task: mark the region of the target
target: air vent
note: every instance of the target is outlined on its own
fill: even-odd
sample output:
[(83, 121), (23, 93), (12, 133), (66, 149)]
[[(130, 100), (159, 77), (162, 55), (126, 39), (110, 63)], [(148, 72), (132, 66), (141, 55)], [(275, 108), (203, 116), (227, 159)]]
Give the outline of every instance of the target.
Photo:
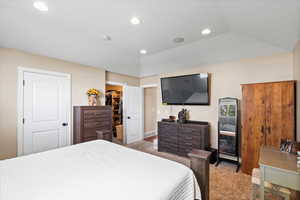
[(174, 38), (173, 41), (175, 43), (182, 43), (186, 40), (182, 37), (176, 37), (178, 38)]

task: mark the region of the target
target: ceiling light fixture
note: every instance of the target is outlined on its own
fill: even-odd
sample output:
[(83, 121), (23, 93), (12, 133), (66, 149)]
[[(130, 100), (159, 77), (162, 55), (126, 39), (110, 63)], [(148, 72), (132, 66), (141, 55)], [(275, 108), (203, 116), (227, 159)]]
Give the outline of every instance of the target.
[(140, 49), (140, 54), (144, 55), (147, 54), (147, 50), (143, 49), (141, 51)]
[(33, 5), (37, 10), (45, 12), (48, 11), (48, 7), (46, 3), (41, 1), (37, 1), (33, 3)]
[(211, 29), (207, 28), (202, 30), (202, 35), (207, 35), (211, 34)]
[(137, 25), (141, 23), (140, 19), (136, 17), (132, 17), (130, 21), (132, 23), (130, 24)]

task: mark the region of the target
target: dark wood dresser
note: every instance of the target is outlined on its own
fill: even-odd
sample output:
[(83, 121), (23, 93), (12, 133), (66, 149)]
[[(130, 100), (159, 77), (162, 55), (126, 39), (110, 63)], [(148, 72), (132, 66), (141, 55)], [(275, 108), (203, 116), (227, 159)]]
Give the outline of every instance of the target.
[[(73, 133), (73, 144), (77, 144), (98, 139), (104, 139), (112, 142), (112, 108), (109, 106), (75, 106), (73, 112), (74, 118), (73, 122), (74, 126)], [(101, 132), (101, 138), (98, 138), (99, 132)]]
[(171, 153), (176, 154), (182, 156), (186, 156), (193, 150), (191, 149), (196, 149), (207, 150), (210, 146), (209, 124), (206, 122), (202, 122), (190, 121), (186, 123), (182, 124), (175, 122), (166, 122), (160, 121), (162, 122), (158, 122), (158, 151)]

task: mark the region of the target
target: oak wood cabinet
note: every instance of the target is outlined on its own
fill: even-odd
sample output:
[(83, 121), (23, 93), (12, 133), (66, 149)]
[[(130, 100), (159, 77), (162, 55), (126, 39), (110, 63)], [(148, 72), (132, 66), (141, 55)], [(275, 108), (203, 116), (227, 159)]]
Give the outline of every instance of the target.
[(272, 146), (279, 149), (281, 141), (281, 139), (286, 139), (295, 140), (296, 132), (295, 116), (296, 112), (295, 98), (296, 98), (296, 81), (283, 81), (281, 82), (260, 83), (254, 84), (246, 84), (242, 85), (242, 161), (242, 171), (247, 174), (251, 174), (253, 168), (259, 167), (259, 159), (260, 149), (262, 145)]
[[(73, 144), (77, 144), (79, 143), (86, 142), (99, 139), (104, 139), (112, 142), (112, 110), (110, 106), (75, 106), (73, 111), (74, 117), (73, 121), (74, 125), (73, 132)], [(101, 132), (101, 138), (98, 137), (99, 133), (96, 131)]]

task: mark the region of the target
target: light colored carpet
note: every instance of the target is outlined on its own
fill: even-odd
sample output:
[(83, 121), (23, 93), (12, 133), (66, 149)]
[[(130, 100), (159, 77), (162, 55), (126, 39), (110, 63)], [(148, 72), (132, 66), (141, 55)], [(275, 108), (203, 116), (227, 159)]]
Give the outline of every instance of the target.
[[(235, 169), (236, 169), (234, 165), (225, 163), (221, 163), (218, 167), (213, 166), (215, 165), (210, 165), (210, 200), (249, 200), (251, 195), (251, 177), (247, 175), (240, 172), (236, 174)], [(171, 154), (162, 152), (159, 152), (153, 148), (153, 143), (145, 141), (141, 141), (126, 146), (140, 151), (152, 154), (168, 159), (181, 163), (189, 167), (190, 165), (190, 159)]]

